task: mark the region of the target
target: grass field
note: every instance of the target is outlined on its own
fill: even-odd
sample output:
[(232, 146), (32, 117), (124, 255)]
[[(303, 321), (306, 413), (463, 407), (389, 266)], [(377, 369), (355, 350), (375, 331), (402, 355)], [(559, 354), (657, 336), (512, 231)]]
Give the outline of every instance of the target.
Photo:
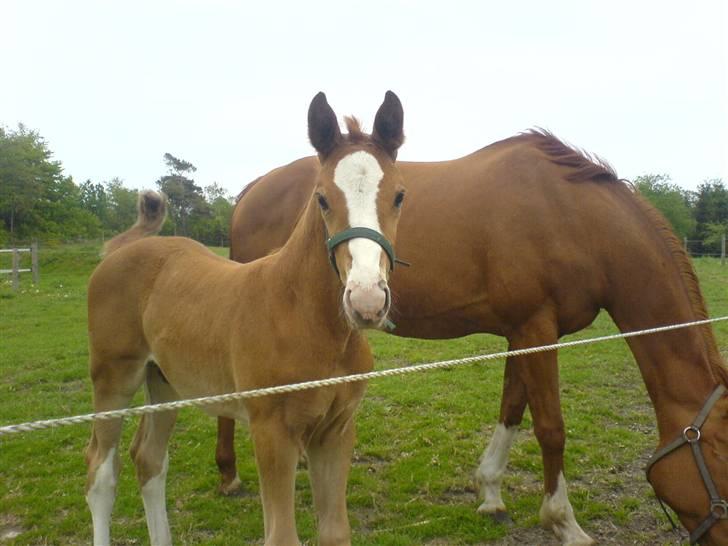
[[(503, 362), (492, 363), (371, 382), (358, 416), (358, 441), (347, 500), (356, 545), (556, 544), (551, 533), (538, 528), (538, 511), (543, 496), (540, 452), (527, 417), (514, 447), (503, 491), (515, 523), (501, 526), (477, 515), (473, 471), (498, 416)], [(560, 351), (563, 408), (567, 427), (566, 467), (572, 504), (582, 528), (602, 544), (665, 544), (674, 540), (641, 471), (656, 442), (653, 413), (639, 375), (625, 342), (617, 341)], [(97, 259), (98, 247), (73, 246), (41, 250), (41, 284), (35, 288), (26, 275), (21, 281), (21, 291), (14, 293), (3, 279), (0, 286), (0, 425), (91, 412), (91, 399), (87, 365), (85, 285)], [(89, 436), (90, 424), (0, 438), (0, 544), (86, 545), (91, 539), (90, 517), (84, 500), (85, 466), (82, 453)], [(252, 448), (245, 432), (238, 434), (237, 446), (244, 494), (226, 499), (216, 493), (218, 477), (214, 463), (215, 421), (196, 410), (182, 410), (170, 448), (168, 506), (173, 536), (177, 544), (256, 544), (262, 542), (262, 519)], [(374, 332), (370, 337), (378, 369), (505, 350), (503, 339), (485, 335), (440, 342), (401, 339)], [(147, 544), (148, 540), (141, 501), (130, 460), (125, 454), (111, 534), (115, 544)], [(695, 261), (711, 316), (728, 315), (728, 269), (711, 258)], [(305, 469), (300, 469), (297, 484), (297, 516), (300, 536), (311, 545), (316, 541), (310, 489)], [(595, 337), (617, 331), (604, 313), (590, 328), (571, 338)], [(728, 323), (718, 323), (716, 333), (721, 351), (728, 354)], [(126, 422), (122, 448), (126, 451), (138, 420)]]

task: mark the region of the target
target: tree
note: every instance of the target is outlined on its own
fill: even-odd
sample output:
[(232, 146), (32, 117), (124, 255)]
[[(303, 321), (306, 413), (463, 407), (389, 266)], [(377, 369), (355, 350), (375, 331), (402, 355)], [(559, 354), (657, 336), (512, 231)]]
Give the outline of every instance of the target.
[(26, 235), (33, 228), (22, 224), (44, 193), (44, 188), (63, 178), (60, 162), (50, 160), (52, 155), (45, 142), (37, 132), (28, 129), (20, 123), (16, 131), (8, 131), (0, 127), (0, 212), (5, 228), (10, 232), (10, 238), (14, 239), (19, 227), (22, 235)]
[(694, 213), (697, 224), (696, 230), (697, 236), (702, 242), (704, 251), (712, 253), (720, 253), (720, 243), (722, 236), (728, 229), (728, 190), (724, 185), (721, 179), (711, 179), (703, 182), (698, 188), (694, 208)]
[(107, 221), (104, 227), (114, 233), (122, 232), (130, 227), (136, 221), (137, 213), (137, 192), (124, 187), (121, 179), (115, 177), (110, 181), (106, 182), (107, 216)]
[(670, 181), (670, 177), (666, 175), (647, 174), (637, 177), (634, 181), (634, 185), (641, 194), (667, 218), (676, 233), (681, 237), (688, 237), (694, 232), (695, 222), (690, 207), (691, 197), (690, 193)]
[(196, 171), (196, 167), (188, 162), (177, 158), (168, 153), (164, 153), (164, 160), (169, 169), (169, 174), (161, 177), (157, 182), (159, 189), (166, 194), (168, 199), (169, 211), (174, 227), (174, 234), (190, 235), (190, 216), (204, 216), (209, 215), (210, 211), (201, 188), (195, 184), (193, 180), (186, 175)]
[(109, 201), (106, 190), (102, 184), (98, 183), (94, 183), (90, 180), (86, 180), (80, 187), (80, 198), (81, 206), (99, 219), (104, 227), (108, 225), (109, 205)]

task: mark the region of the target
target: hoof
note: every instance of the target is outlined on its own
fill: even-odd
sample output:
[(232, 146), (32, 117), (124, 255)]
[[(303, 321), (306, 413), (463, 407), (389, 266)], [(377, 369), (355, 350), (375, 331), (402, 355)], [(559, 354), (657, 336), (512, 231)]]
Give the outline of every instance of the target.
[(499, 524), (505, 525), (509, 525), (513, 524), (513, 520), (509, 515), (505, 507), (501, 508), (495, 508), (491, 506), (486, 506), (484, 502), (478, 509), (477, 512), (490, 518), (495, 522)]
[(242, 485), (240, 480), (237, 474), (234, 479), (227, 483), (223, 483), (219, 486), (218, 491), (221, 495), (226, 496), (236, 496), (242, 494)]

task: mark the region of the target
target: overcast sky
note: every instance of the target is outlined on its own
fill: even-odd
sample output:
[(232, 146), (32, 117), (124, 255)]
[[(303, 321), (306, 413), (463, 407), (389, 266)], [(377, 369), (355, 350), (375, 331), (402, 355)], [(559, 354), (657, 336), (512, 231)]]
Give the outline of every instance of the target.
[(428, 161), (455, 158), (535, 125), (547, 128), (563, 139), (608, 159), (621, 177), (632, 178), (645, 173), (665, 173), (683, 187), (693, 188), (706, 179), (719, 177), (728, 182), (727, 10), (722, 0), (680, 1), (512, 1), (352, 1), (236, 2), (223, 0), (145, 1), (3, 0), (0, 4), (0, 123), (13, 129), (19, 121), (40, 132), (76, 183), (122, 178), (130, 187), (151, 187), (165, 171), (162, 156), (166, 151), (197, 165), (196, 182), (203, 187), (216, 181), (234, 195), (248, 182), (271, 169), (312, 152), (306, 133), (306, 112), (313, 94), (322, 89), (338, 115), (355, 114), (368, 129), (387, 88), (396, 92), (404, 104), (406, 140), (400, 159)]

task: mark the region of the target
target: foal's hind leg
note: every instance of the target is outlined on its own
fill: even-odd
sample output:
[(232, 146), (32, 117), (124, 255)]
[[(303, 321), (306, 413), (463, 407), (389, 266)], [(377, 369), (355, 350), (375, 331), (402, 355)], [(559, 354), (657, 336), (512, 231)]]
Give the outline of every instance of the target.
[[(130, 450), (131, 456), (135, 464), (137, 479), (141, 489), (150, 539), (150, 543), (155, 546), (166, 546), (172, 543), (167, 516), (165, 491), (168, 462), (167, 445), (176, 420), (177, 410), (143, 415)], [(146, 379), (147, 399), (152, 404), (168, 402), (178, 398), (175, 392), (164, 379), (156, 365), (147, 365)]]
[[(540, 512), (540, 517), (543, 526), (552, 530), (564, 545), (579, 546), (594, 544), (593, 540), (582, 530), (576, 521), (572, 507), (568, 499), (564, 474), (563, 456), (565, 441), (564, 425), (560, 405), (558, 372), (556, 351), (532, 354), (526, 358), (518, 357), (517, 364), (518, 372), (525, 387), (528, 403), (534, 424), (534, 431), (541, 448), (544, 468), (545, 496)], [(511, 346), (516, 349), (556, 343), (558, 339), (554, 324), (548, 320), (535, 320), (510, 339)]]
[(518, 428), (522, 420), (527, 401), (525, 387), (518, 373), (516, 360), (511, 357), (507, 359), (504, 374), (504, 381), (499, 422), (487, 447), (482, 454), (480, 463), (475, 476), (483, 501), (478, 509), (478, 513), (491, 515), (497, 522), (504, 523), (511, 522), (501, 495), (501, 483), (507, 465), (509, 453)]
[[(88, 469), (86, 489), (86, 498), (92, 517), (93, 524), (94, 546), (104, 546), (110, 544), (110, 518), (114, 502), (120, 466), (118, 447), (122, 424), (122, 419), (93, 421), (91, 438), (85, 453)], [(115, 410), (127, 407), (143, 380), (143, 359), (133, 359), (101, 360), (93, 355), (92, 350), (91, 367), (94, 395), (94, 408), (96, 412)]]

